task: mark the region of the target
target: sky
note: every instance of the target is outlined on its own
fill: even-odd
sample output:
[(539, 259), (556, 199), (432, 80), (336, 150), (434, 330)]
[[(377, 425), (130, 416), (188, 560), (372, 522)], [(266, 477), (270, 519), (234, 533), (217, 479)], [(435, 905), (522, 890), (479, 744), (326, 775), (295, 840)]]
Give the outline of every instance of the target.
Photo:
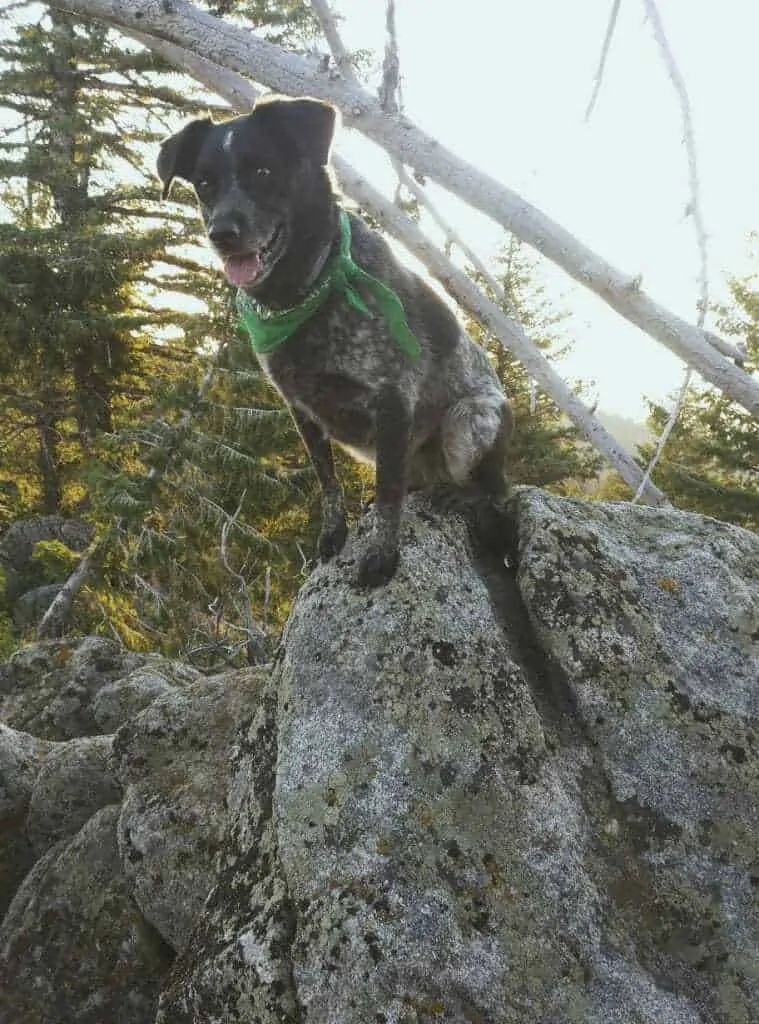
[[(405, 113), (449, 148), (515, 190), (621, 270), (641, 277), (650, 296), (688, 320), (696, 320), (698, 258), (692, 219), (686, 214), (689, 192), (680, 107), (640, 0), (623, 0), (597, 106), (588, 123), (585, 117), (612, 0), (396, 0)], [(754, 0), (658, 0), (661, 18), (691, 100), (701, 187), (701, 207), (708, 234), (710, 296), (717, 301), (727, 300), (726, 278), (759, 271), (759, 244), (752, 247), (748, 234), (759, 229), (759, 156), (756, 130), (759, 89), (759, 4)], [(561, 366), (564, 376), (596, 379), (600, 407), (640, 419), (646, 414), (644, 395), (662, 401), (679, 386), (683, 368), (679, 360), (541, 257), (539, 274), (553, 304), (571, 314), (567, 328), (576, 346)], [(381, 57), (384, 40), (383, 0), (341, 0), (342, 31), (348, 49), (369, 48)], [(479, 254), (491, 259), (503, 236), (490, 222), (454, 201), (442, 202), (449, 217)], [(385, 166), (345, 130), (337, 148), (379, 183)]]

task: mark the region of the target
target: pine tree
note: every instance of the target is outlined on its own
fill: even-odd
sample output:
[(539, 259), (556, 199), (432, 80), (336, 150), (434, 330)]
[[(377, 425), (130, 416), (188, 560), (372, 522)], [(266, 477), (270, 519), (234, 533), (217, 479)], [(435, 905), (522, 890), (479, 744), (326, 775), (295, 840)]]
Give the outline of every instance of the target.
[[(213, 105), (170, 77), (161, 61), (107, 30), (53, 12), (36, 25), (21, 25), (0, 49), (0, 91), (15, 120), (0, 152), (8, 184), (2, 198), (12, 218), (0, 227), (4, 255), (0, 264), (0, 412), (4, 422), (0, 514), (6, 521), (29, 511), (78, 512), (93, 520), (101, 537), (77, 614), (78, 628), (114, 630), (132, 646), (160, 646), (171, 653), (192, 648), (245, 651), (245, 624), (252, 616), (266, 625), (279, 625), (300, 582), (305, 552), (312, 552), (318, 523), (317, 487), (289, 416), (264, 380), (238, 329), (229, 290), (218, 273), (198, 264), (199, 223), (192, 194), (178, 187), (171, 205), (160, 204), (146, 150), (183, 118)], [(239, 3), (269, 36), (302, 38), (312, 25), (307, 4)], [(233, 520), (222, 564), (221, 530)]]
[[(654, 474), (658, 485), (678, 507), (706, 514), (759, 532), (759, 423), (748, 413), (713, 388), (694, 387), (686, 398), (676, 424), (667, 442)], [(733, 308), (721, 308), (720, 330), (743, 341), (746, 348), (746, 368), (751, 372), (759, 372), (759, 291), (754, 280), (730, 281)], [(650, 403), (649, 425), (654, 435), (659, 436), (669, 414), (662, 406)], [(646, 461), (651, 457), (653, 446), (641, 448), (641, 456)]]
[(137, 291), (177, 225), (161, 226), (161, 213), (147, 204), (152, 187), (133, 170), (141, 165), (140, 145), (157, 134), (134, 126), (144, 111), (183, 100), (179, 94), (153, 98), (153, 57), (118, 45), (113, 34), (101, 26), (86, 26), (57, 11), (49, 11), (38, 23), (22, 25), (0, 46), (0, 103), (13, 118), (0, 147), (0, 164), (6, 184), (0, 198), (12, 217), (0, 226), (0, 363), (2, 414), (14, 426), (24, 449), (35, 452), (35, 468), (22, 507), (54, 512), (80, 507), (84, 496), (78, 470), (100, 435), (111, 432), (125, 413), (152, 399), (151, 379), (171, 376), (171, 361), (181, 355), (154, 343), (153, 331), (168, 319), (142, 304)]
[[(579, 435), (576, 429), (543, 392), (532, 386), (529, 375), (521, 363), (501, 346), (493, 342), (478, 324), (469, 321), (467, 328), (472, 336), (491, 351), (495, 367), (513, 407), (515, 426), (508, 452), (507, 472), (512, 482), (544, 486), (560, 493), (574, 493), (584, 481), (593, 479), (599, 471), (600, 461), (594, 450)], [(536, 283), (535, 267), (525, 255), (523, 246), (512, 235), (498, 259), (499, 273), (494, 275), (503, 290), (506, 301), (504, 311), (519, 322), (538, 347), (552, 360), (559, 360), (568, 353), (571, 344), (559, 329), (567, 316), (552, 307), (546, 297), (544, 288)], [(486, 284), (475, 274), (481, 287)]]

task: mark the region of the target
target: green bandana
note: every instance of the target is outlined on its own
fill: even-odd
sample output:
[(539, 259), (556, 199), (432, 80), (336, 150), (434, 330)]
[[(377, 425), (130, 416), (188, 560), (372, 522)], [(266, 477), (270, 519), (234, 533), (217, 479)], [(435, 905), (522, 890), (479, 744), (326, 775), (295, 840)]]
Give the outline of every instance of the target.
[(341, 241), (340, 250), (327, 265), (315, 287), (299, 305), (282, 311), (269, 309), (256, 302), (243, 289), (238, 289), (236, 301), (242, 325), (248, 332), (254, 352), (265, 354), (276, 349), (285, 341), (322, 306), (333, 290), (342, 291), (350, 304), (369, 318), (373, 318), (373, 314), (353, 284), (363, 284), (373, 296), (388, 325), (391, 334), (400, 349), (415, 362), (421, 357), (419, 341), (409, 327), (401, 300), (395, 292), (355, 263), (351, 255), (351, 236), (349, 218), (345, 211), (340, 211)]

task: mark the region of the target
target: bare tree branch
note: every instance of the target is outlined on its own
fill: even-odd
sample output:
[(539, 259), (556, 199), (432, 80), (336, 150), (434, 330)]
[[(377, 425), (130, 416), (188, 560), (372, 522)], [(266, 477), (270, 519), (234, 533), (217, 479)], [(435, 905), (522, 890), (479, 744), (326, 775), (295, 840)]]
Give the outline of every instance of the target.
[[(62, 632), (67, 617), (75, 599), (93, 571), (100, 555), (112, 538), (123, 530), (123, 519), (119, 518), (99, 539), (94, 540), (85, 552), (75, 570), (69, 577), (43, 616), (37, 628), (38, 638), (46, 638), (58, 635)], [(215, 358), (210, 362), (203, 379), (196, 390), (192, 406), (184, 411), (177, 425), (178, 431), (186, 428), (190, 421), (197, 405), (201, 402), (210, 387), (224, 346), (219, 346)], [(161, 478), (168, 464), (167, 461), (162, 468), (152, 467), (146, 476), (147, 481), (155, 482)]]
[(382, 81), (379, 91), (379, 99), (382, 109), (389, 113), (397, 113), (403, 109), (401, 90), (400, 63), (395, 16), (395, 0), (386, 0), (386, 42), (383, 63), (383, 70)]
[[(759, 383), (722, 356), (711, 343), (712, 335), (672, 314), (643, 293), (638, 279), (613, 267), (555, 222), (500, 183), (455, 156), (401, 115), (386, 116), (375, 99), (354, 84), (314, 68), (312, 63), (232, 24), (221, 22), (183, 0), (57, 0), (49, 0), (52, 6), (134, 31), (147, 32), (212, 59), (219, 64), (252, 76), (274, 90), (295, 95), (310, 94), (333, 102), (342, 109), (344, 119), (407, 164), (431, 178), (517, 235), (606, 301), (612, 308), (671, 350), (753, 415), (759, 418)], [(740, 359), (739, 351), (720, 338), (720, 351), (729, 351), (732, 359)]]
[(683, 128), (683, 136), (687, 152), (690, 194), (687, 212), (693, 219), (700, 261), (699, 282), (698, 326), (702, 329), (708, 309), (709, 301), (707, 236), (702, 213), (700, 198), (700, 188), (693, 121), (690, 101), (686, 86), (667, 40), (655, 0), (643, 0), (643, 4), (668, 73), (677, 94), (680, 105)]
[(616, 25), (621, 4), (621, 0), (613, 0), (612, 7), (603, 44), (595, 79), (592, 94), (585, 113), (585, 121), (589, 120), (595, 106), (600, 91), (607, 59)]
[(350, 55), (344, 45), (337, 26), (336, 18), (329, 5), (328, 0), (311, 0), (311, 5), (320, 23), (330, 50), (334, 56), (337, 67), (346, 80), (354, 84), (359, 85), (351, 60)]
[(266, 647), (266, 633), (254, 617), (248, 593), (247, 581), (243, 575), (232, 568), (228, 559), (227, 544), (229, 534), (240, 514), (246, 493), (244, 490), (237, 508), (233, 515), (226, 517), (221, 529), (220, 544), (220, 557), (222, 564), (228, 573), (237, 581), (239, 597), (241, 602), (244, 626), (235, 628), (243, 630), (247, 637), (247, 652), (249, 664), (256, 664), (267, 660)]
[(101, 541), (93, 540), (83, 555), (75, 570), (68, 578), (44, 614), (37, 628), (37, 635), (39, 639), (50, 639), (62, 634), (69, 611), (75, 598), (87, 580), (93, 568), (95, 558), (99, 550)]
[[(655, 0), (643, 0), (643, 4), (668, 73), (679, 100), (688, 162), (690, 195), (687, 210), (693, 220), (699, 259), (699, 299), (697, 305), (697, 326), (703, 328), (709, 304), (708, 259), (707, 237), (702, 213), (700, 187), (694, 130), (690, 100), (685, 83), (668, 42)], [(633, 498), (633, 502), (637, 502), (643, 493), (645, 483), (650, 479), (682, 410), (692, 378), (692, 369), (687, 365), (674, 406), (659, 438), (642, 480)]]

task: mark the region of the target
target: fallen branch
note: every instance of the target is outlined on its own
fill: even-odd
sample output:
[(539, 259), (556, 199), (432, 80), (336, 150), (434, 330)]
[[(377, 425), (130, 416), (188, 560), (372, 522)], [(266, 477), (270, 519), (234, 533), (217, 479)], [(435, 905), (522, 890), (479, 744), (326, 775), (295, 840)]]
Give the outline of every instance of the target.
[(342, 111), (347, 124), (357, 128), (403, 162), (437, 182), (517, 235), (607, 302), (614, 310), (671, 350), (732, 399), (759, 419), (759, 383), (719, 353), (728, 351), (732, 359), (740, 359), (739, 351), (720, 338), (718, 352), (710, 340), (715, 337), (674, 315), (642, 292), (639, 280), (614, 268), (550, 218), (494, 179), (461, 160), (403, 116), (385, 114), (373, 96), (343, 78), (319, 71), (312, 63), (232, 24), (223, 23), (182, 0), (50, 0), (51, 6), (100, 20), (130, 31), (145, 32), (212, 59), (216, 63), (248, 75), (275, 90), (294, 95), (310, 94), (334, 102)]
[[(43, 616), (37, 628), (37, 636), (41, 639), (57, 636), (61, 634), (74, 601), (94, 570), (101, 553), (105, 550), (113, 538), (123, 531), (123, 520), (120, 516), (99, 539), (94, 540), (85, 552), (75, 570), (69, 577)], [(177, 429), (182, 430), (187, 427), (197, 406), (204, 398), (211, 385), (220, 356), (224, 349), (220, 346), (215, 357), (209, 365), (203, 379), (196, 390), (193, 405), (182, 414)], [(168, 459), (162, 468), (152, 467), (144, 478), (152, 483), (158, 483), (168, 465)]]
[(613, 0), (612, 6), (596, 74), (592, 94), (585, 113), (585, 121), (589, 120), (595, 106), (600, 91), (607, 59), (616, 25), (621, 4), (621, 0)]
[[(700, 189), (694, 130), (690, 101), (686, 86), (668, 42), (655, 0), (643, 0), (644, 9), (653, 29), (653, 33), (680, 104), (684, 140), (687, 154), (690, 194), (687, 209), (693, 220), (699, 257), (699, 299), (697, 305), (697, 326), (703, 328), (709, 305), (708, 254), (707, 237), (701, 208)], [(643, 492), (645, 482), (650, 479), (679, 417), (691, 383), (692, 369), (687, 366), (674, 406), (661, 433), (640, 485), (633, 498), (633, 503), (637, 502)]]
[(94, 566), (94, 562), (102, 543), (94, 539), (83, 555), (75, 570), (68, 578), (44, 614), (37, 628), (37, 635), (39, 639), (49, 639), (62, 635), (74, 600), (86, 582)]

